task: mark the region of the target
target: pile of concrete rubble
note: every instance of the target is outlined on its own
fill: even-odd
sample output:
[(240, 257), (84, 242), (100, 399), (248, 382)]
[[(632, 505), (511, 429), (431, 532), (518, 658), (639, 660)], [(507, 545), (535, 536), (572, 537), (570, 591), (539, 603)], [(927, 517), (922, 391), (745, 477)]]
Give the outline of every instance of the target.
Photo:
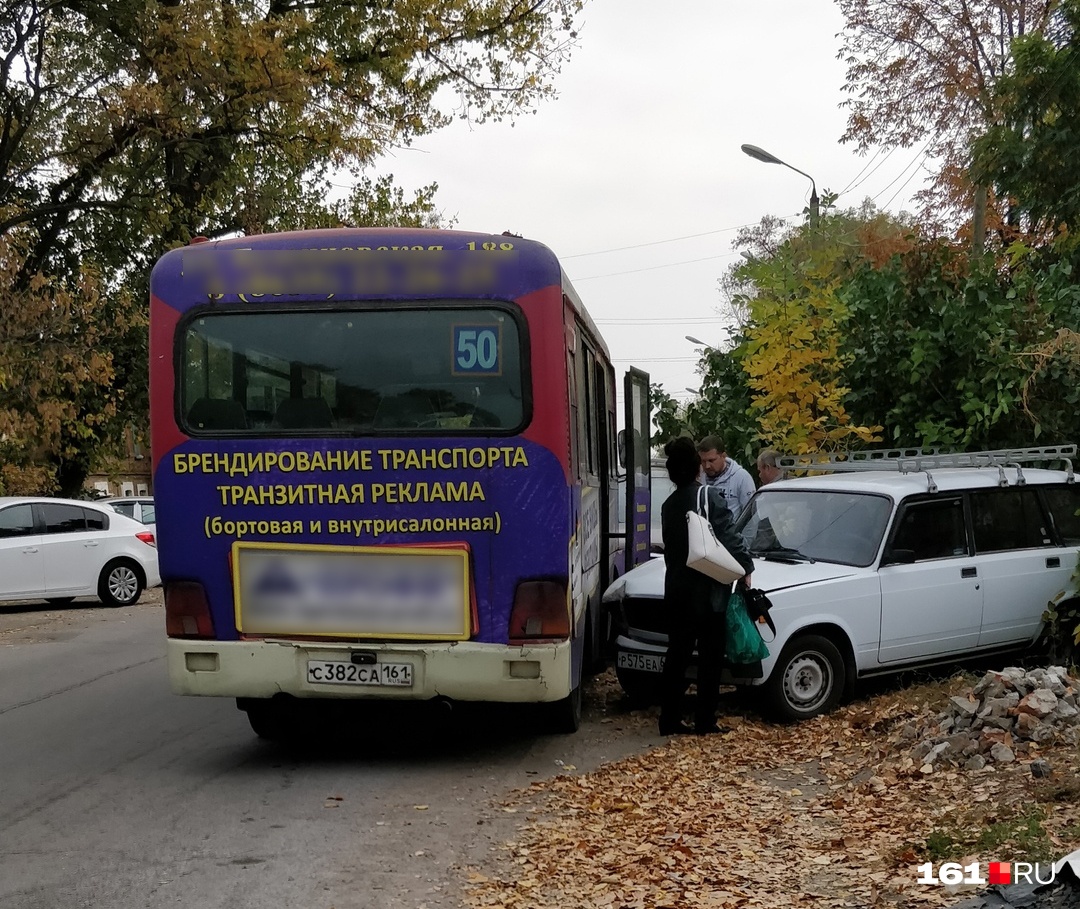
[[(1080, 743), (1080, 680), (1070, 676), (1063, 666), (1027, 670), (1014, 667), (989, 672), (965, 695), (951, 697), (945, 710), (923, 724), (909, 723), (899, 731), (899, 743), (906, 751), (906, 765), (928, 773), (947, 767), (961, 767), (966, 770), (979, 770), (991, 763), (1004, 764), (1032, 754), (1032, 743), (1063, 742), (1072, 746)], [(1051, 769), (1044, 760), (1031, 761), (1031, 770), (1034, 776), (1047, 776)]]

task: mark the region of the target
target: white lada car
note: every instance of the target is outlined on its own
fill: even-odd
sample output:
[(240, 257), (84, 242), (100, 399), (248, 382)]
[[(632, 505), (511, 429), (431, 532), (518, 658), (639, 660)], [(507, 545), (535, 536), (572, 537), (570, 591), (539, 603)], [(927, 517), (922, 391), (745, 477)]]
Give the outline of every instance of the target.
[[(759, 678), (731, 681), (759, 686), (767, 708), (780, 719), (805, 719), (831, 710), (858, 679), (968, 657), (1027, 648), (1039, 639), (1047, 604), (1054, 600), (1061, 615), (1080, 606), (1074, 574), (1080, 542), (1080, 485), (1074, 483), (1071, 462), (1075, 445), (966, 454), (863, 452), (855, 459), (814, 465), (818, 475), (780, 481), (760, 489), (736, 522), (755, 559), (752, 585), (768, 592), (777, 633)], [(616, 622), (616, 671), (624, 691), (636, 701), (654, 697), (666, 653), (667, 625), (663, 600), (664, 561), (658, 556), (615, 581), (603, 596)], [(1028, 469), (1022, 465), (1053, 460), (1066, 465), (1066, 470)], [(809, 463), (792, 457), (789, 467)]]

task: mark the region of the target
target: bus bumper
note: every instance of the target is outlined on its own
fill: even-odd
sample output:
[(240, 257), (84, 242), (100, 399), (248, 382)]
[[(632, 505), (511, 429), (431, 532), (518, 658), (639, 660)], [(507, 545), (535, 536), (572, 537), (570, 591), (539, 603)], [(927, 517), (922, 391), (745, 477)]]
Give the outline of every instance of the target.
[[(263, 698), (283, 694), (306, 698), (425, 700), (438, 697), (467, 701), (532, 703), (559, 701), (571, 693), (571, 642), (509, 648), (505, 646), (468, 642), (353, 645), (275, 640), (226, 642), (185, 639), (167, 639), (167, 662), (172, 692), (182, 695)], [(328, 661), (348, 664), (370, 660), (373, 654), (378, 663), (407, 664), (412, 668), (410, 686), (320, 683), (309, 681), (309, 661)]]

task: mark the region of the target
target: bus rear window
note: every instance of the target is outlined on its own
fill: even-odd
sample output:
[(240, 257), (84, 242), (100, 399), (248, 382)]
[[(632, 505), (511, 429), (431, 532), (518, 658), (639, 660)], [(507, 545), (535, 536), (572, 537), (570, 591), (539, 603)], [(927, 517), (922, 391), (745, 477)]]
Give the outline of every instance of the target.
[(448, 306), (392, 310), (347, 309), (296, 311), (249, 308), (242, 311), (204, 312), (189, 322), (183, 332), (179, 382), (181, 426), (191, 435), (251, 433), (260, 435), (401, 433), (488, 434), (519, 430), (527, 418), (521, 328), (511, 312), (505, 308)]

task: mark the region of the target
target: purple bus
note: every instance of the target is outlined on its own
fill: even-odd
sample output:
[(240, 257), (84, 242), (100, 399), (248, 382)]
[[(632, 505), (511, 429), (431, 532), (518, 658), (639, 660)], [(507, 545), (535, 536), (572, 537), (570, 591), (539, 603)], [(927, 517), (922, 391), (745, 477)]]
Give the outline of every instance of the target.
[[(259, 736), (278, 738), (305, 699), (441, 699), (539, 704), (551, 730), (574, 731), (580, 722), (582, 679), (603, 660), (609, 629), (600, 601), (607, 584), (649, 554), (649, 376), (632, 368), (624, 379), (625, 431), (616, 433), (616, 379), (605, 344), (551, 251), (533, 240), (460, 231), (374, 228), (307, 231), (195, 243), (165, 254), (153, 270), (151, 286), (151, 419), (159, 556), (165, 595), (170, 680), (177, 694), (235, 697)], [(619, 515), (617, 488), (624, 471), (628, 490), (625, 515)]]

